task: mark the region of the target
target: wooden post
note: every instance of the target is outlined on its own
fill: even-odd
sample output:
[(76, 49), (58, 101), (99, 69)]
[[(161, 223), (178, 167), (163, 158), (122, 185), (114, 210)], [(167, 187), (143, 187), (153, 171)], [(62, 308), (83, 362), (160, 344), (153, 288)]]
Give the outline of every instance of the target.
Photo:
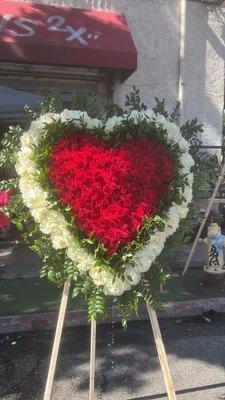
[(214, 202), (216, 202), (218, 203), (220, 199), (216, 199), (217, 193), (220, 186), (225, 173), (225, 163), (221, 171), (221, 173), (218, 179), (217, 183), (210, 199), (203, 218), (197, 234), (190, 253), (188, 259), (187, 259), (185, 267), (182, 273), (183, 278), (184, 277), (188, 269), (193, 256), (195, 250), (198, 243), (198, 240), (200, 237), (205, 224), (208, 217), (211, 209)]
[(164, 346), (158, 321), (156, 313), (152, 306), (147, 301), (147, 307), (151, 325), (152, 327), (155, 342), (161, 367), (163, 374), (167, 392), (169, 400), (176, 400), (176, 394), (175, 392), (173, 383), (168, 364), (167, 357)]
[(71, 280), (69, 278), (65, 283), (64, 285), (62, 297), (59, 314), (57, 324), (54, 341), (52, 353), (50, 363), (47, 380), (44, 397), (44, 400), (50, 400), (51, 396), (52, 389), (55, 371), (57, 360), (59, 348), (62, 332), (67, 304), (70, 287)]
[(95, 368), (96, 348), (96, 320), (94, 319), (92, 319), (91, 324), (91, 337), (90, 356), (90, 375), (89, 394), (89, 400), (94, 400), (95, 396)]

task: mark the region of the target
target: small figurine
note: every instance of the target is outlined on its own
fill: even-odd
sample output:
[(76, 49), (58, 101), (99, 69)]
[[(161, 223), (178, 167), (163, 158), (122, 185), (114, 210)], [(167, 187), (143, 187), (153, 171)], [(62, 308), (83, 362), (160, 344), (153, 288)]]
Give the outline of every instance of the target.
[(207, 237), (203, 239), (199, 239), (199, 243), (204, 243), (208, 245), (208, 250), (207, 265), (204, 266), (204, 270), (207, 274), (216, 275), (224, 275), (225, 273), (224, 258), (223, 253), (223, 249), (225, 246), (225, 236), (221, 234), (221, 229), (217, 223), (211, 223), (208, 227), (207, 233)]

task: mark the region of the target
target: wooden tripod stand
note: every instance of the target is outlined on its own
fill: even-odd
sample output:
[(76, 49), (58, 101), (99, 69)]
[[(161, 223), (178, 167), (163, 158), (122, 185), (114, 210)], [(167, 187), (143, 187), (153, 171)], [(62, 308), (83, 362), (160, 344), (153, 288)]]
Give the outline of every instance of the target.
[[(64, 322), (70, 287), (70, 280), (67, 280), (64, 285), (62, 297), (57, 324), (52, 352), (48, 374), (46, 386), (44, 396), (44, 400), (50, 400), (57, 360), (61, 338)], [(150, 303), (146, 303), (147, 307), (150, 321), (152, 328), (157, 351), (162, 371), (169, 400), (176, 400), (176, 396), (170, 372), (168, 364), (167, 357), (164, 346), (158, 321), (156, 313)], [(96, 327), (97, 325), (96, 320), (91, 320), (91, 332), (90, 355), (90, 370), (89, 393), (89, 400), (95, 400), (95, 367), (96, 345)]]

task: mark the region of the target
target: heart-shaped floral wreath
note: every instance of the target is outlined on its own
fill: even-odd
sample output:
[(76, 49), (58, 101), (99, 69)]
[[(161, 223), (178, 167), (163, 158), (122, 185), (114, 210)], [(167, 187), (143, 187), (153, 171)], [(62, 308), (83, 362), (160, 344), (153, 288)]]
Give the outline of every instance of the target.
[(29, 208), (31, 214), (43, 234), (50, 238), (53, 250), (64, 253), (77, 271), (76, 276), (78, 287), (80, 276), (84, 285), (85, 278), (106, 295), (119, 296), (135, 288), (140, 282), (145, 280), (145, 273), (152, 267), (162, 250), (167, 239), (177, 230), (180, 220), (186, 217), (192, 197), (193, 175), (190, 170), (194, 163), (189, 151), (188, 142), (184, 139), (178, 126), (164, 117), (149, 109), (141, 112), (135, 110), (119, 117), (115, 116), (108, 119), (106, 123), (89, 117), (87, 113), (77, 110), (65, 110), (60, 114), (49, 113), (32, 122), (29, 131), (23, 133), (16, 168), (19, 178), (19, 186), (25, 206)]

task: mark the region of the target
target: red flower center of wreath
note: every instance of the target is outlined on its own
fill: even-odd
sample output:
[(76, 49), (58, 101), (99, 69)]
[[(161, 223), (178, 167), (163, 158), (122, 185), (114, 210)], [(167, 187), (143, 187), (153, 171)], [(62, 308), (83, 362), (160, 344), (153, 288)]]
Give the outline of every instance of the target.
[(137, 229), (140, 225), (144, 216), (152, 216), (156, 214), (160, 199), (167, 193), (169, 184), (173, 176), (173, 166), (171, 154), (164, 144), (148, 137), (126, 140), (119, 147), (111, 146), (106, 142), (102, 141), (88, 134), (79, 134), (73, 131), (68, 136), (54, 144), (50, 156), (49, 176), (53, 186), (57, 189), (59, 198), (62, 203), (70, 206), (76, 225), (82, 229), (85, 237), (91, 235), (103, 243), (111, 254), (117, 251), (118, 247), (126, 245), (134, 239)]

